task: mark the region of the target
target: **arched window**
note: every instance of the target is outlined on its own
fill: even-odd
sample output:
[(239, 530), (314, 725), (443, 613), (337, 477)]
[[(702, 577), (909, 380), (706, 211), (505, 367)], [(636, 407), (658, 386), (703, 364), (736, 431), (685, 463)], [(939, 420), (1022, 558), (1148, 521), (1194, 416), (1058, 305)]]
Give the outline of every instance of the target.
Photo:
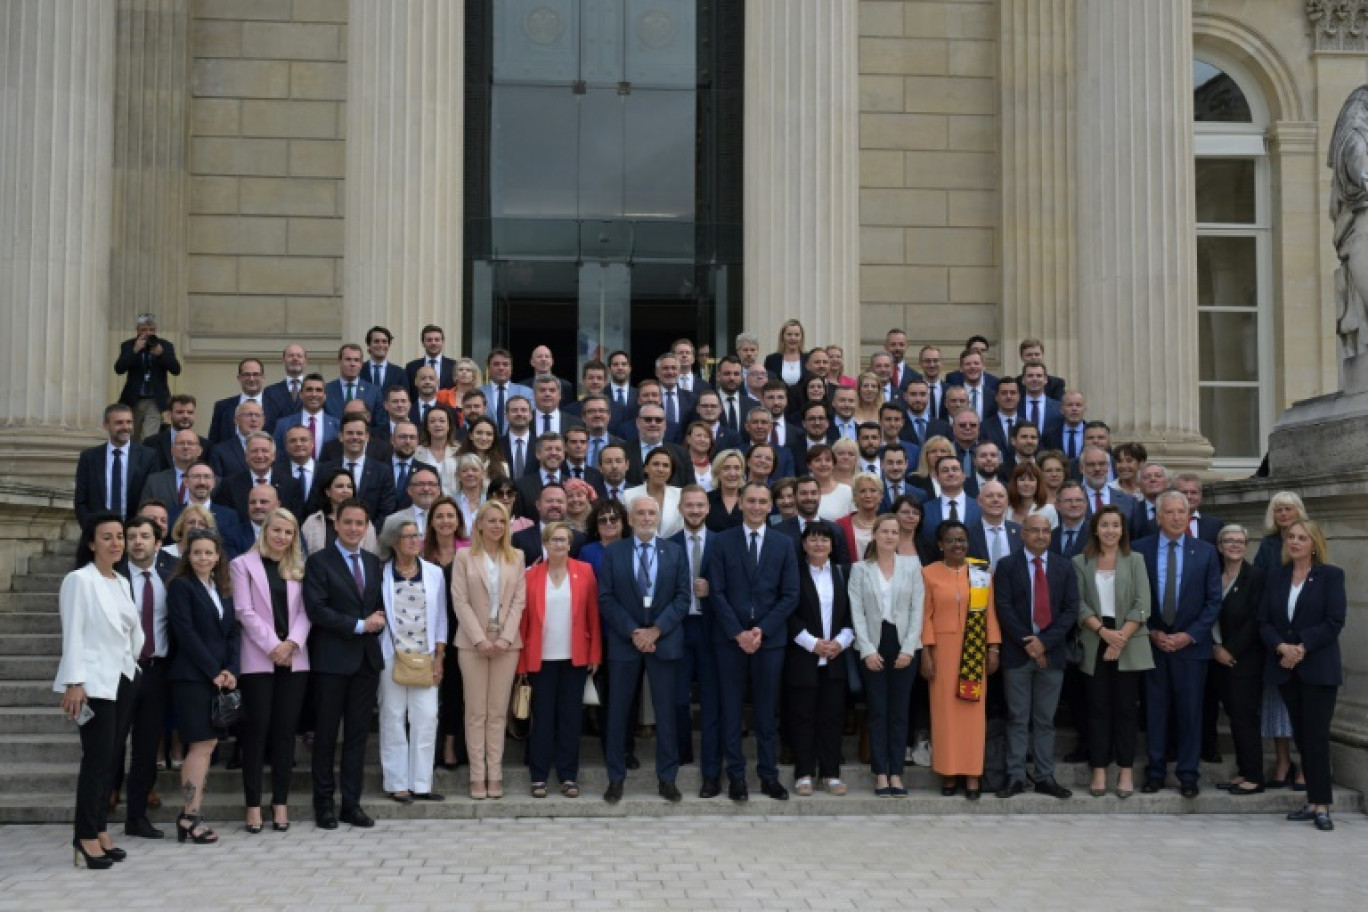
[(1269, 329), (1272, 286), (1269, 161), (1265, 141), (1269, 115), (1253, 81), (1236, 63), (1200, 49), (1194, 63), (1194, 142), (1198, 286), (1200, 418), (1202, 433), (1215, 446), (1214, 468), (1232, 470), (1258, 465), (1273, 418), (1273, 353)]

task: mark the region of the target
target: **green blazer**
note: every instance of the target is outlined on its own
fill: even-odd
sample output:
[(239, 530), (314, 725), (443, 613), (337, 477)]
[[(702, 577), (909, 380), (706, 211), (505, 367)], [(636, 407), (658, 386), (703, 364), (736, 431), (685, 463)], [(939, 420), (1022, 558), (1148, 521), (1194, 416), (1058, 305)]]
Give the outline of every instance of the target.
[[(1118, 666), (1120, 671), (1144, 671), (1155, 667), (1146, 623), (1150, 610), (1150, 590), (1148, 574), (1144, 558), (1133, 551), (1130, 555), (1118, 555), (1115, 576), (1115, 603), (1118, 629), (1129, 621), (1137, 621), (1141, 627), (1128, 641), (1120, 657)], [(1078, 617), (1079, 635), (1085, 656), (1080, 668), (1086, 674), (1092, 675), (1099, 653), (1100, 637), (1089, 629), (1085, 622), (1091, 617), (1101, 617), (1101, 605), (1095, 578), (1096, 560), (1080, 553), (1072, 559), (1078, 579), (1080, 598)]]

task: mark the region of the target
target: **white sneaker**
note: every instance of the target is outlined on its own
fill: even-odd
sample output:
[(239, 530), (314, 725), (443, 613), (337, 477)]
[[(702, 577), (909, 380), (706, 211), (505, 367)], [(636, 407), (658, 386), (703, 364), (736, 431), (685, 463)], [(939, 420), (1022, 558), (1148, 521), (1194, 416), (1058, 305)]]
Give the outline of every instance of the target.
[(920, 767), (930, 767), (932, 764), (932, 751), (929, 739), (923, 738), (918, 741), (916, 746), (912, 749), (910, 759), (913, 764)]

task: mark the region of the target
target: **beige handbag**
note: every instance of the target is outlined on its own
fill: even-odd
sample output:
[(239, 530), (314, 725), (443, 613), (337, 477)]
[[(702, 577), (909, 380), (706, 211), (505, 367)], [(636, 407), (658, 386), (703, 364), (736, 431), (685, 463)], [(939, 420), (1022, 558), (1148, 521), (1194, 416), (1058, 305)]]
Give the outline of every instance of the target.
[(529, 678), (525, 673), (517, 676), (514, 688), (512, 700), (511, 713), (513, 718), (519, 721), (527, 721), (531, 714), (531, 706), (532, 686)]
[(395, 650), (392, 672), (394, 683), (405, 687), (428, 688), (435, 686), (432, 655), (428, 653), (405, 653)]

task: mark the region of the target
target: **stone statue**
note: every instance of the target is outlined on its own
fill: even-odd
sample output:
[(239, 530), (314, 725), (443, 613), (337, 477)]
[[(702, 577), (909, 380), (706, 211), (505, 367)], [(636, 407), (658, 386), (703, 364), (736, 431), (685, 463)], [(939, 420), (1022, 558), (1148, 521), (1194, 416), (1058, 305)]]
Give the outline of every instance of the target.
[(1349, 359), (1368, 351), (1368, 84), (1354, 90), (1343, 105), (1332, 136), (1327, 164), (1333, 174), (1330, 204), (1330, 216), (1334, 223), (1334, 242), (1340, 265), (1335, 274), (1335, 289), (1337, 308), (1337, 332), (1340, 340), (1342, 359)]

